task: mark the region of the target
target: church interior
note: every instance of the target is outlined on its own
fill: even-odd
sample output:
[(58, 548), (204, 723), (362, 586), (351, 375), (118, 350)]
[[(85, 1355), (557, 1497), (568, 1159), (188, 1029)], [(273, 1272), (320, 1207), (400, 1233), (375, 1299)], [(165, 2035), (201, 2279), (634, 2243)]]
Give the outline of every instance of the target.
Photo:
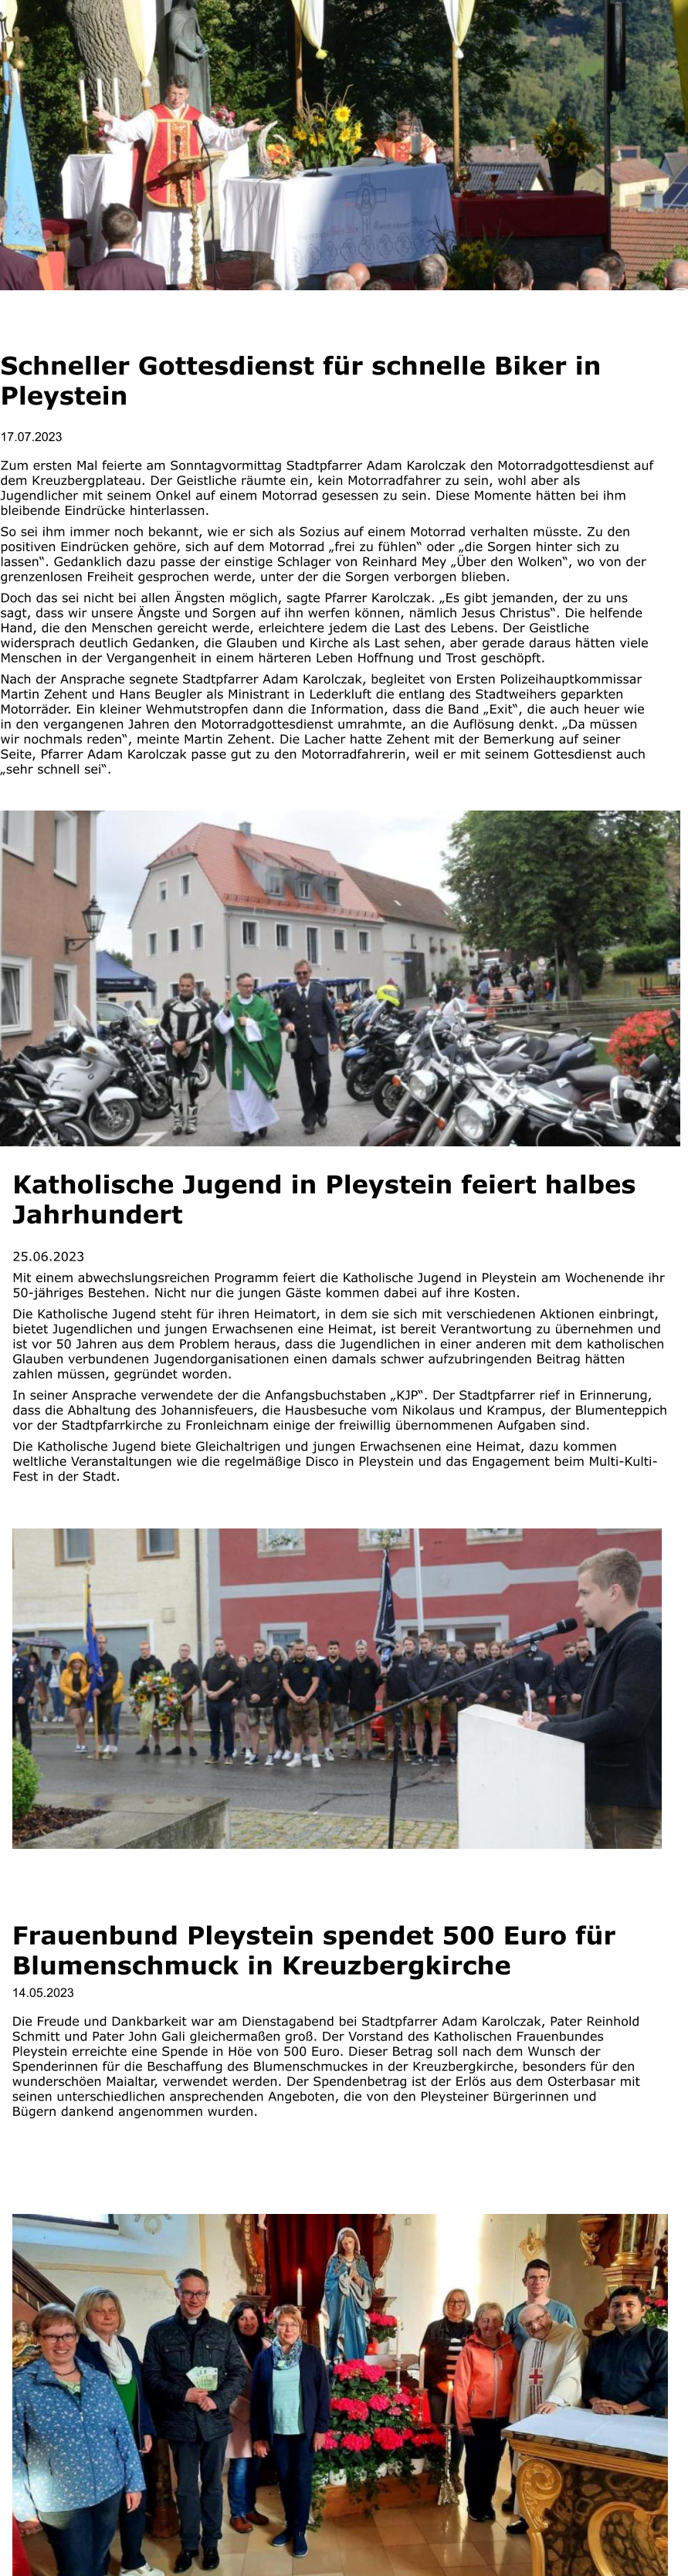
[[(277, 2576), (273, 2548), (309, 2558), (314, 2576), (515, 2576), (666, 2576), (667, 2496), (667, 2214), (158, 2213), (13, 2215), (13, 2392), (15, 2396), (14, 2576), (127, 2576), (133, 2566), (171, 2576), (178, 2566), (217, 2566), (231, 2576)], [(91, 2361), (98, 2372), (98, 2404), (120, 2416), (126, 2392), (135, 2397), (124, 2422), (124, 2482), (133, 2493), (139, 2446), (137, 2537), (84, 2530), (78, 2559), (70, 2523), (75, 2490), (49, 2485), (46, 2425), (77, 2405), (87, 2440)], [(174, 2396), (169, 2353), (183, 2346), (183, 2410)], [(222, 2414), (229, 2351), (242, 2395)], [(193, 2351), (205, 2361), (193, 2381)]]

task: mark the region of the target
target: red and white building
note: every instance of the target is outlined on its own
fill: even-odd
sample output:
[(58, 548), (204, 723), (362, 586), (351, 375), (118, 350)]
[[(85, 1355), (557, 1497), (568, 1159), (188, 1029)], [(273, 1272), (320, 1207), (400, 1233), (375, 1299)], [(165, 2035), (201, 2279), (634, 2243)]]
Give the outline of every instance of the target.
[[(509, 1638), (574, 1614), (578, 1565), (584, 1557), (615, 1545), (628, 1546), (644, 1568), (641, 1607), (657, 1615), (661, 1609), (661, 1532), (656, 1529), (583, 1529), (424, 1529), (419, 1532), (422, 1603), (419, 1608), (412, 1530), (397, 1530), (389, 1544), (398, 1633), (423, 1626), (435, 1637), (472, 1643), (477, 1639)], [(336, 1635), (345, 1655), (362, 1635), (372, 1644), (382, 1558), (383, 1533), (376, 1529), (228, 1529), (207, 1532), (209, 1633), (223, 1634), (232, 1652), (249, 1654), (256, 1639), (288, 1646), (300, 1635), (321, 1652)]]

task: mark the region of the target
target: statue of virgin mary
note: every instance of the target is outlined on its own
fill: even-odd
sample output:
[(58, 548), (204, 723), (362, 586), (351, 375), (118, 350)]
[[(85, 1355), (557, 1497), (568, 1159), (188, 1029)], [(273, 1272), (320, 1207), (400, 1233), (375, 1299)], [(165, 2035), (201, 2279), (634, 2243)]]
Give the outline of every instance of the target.
[(356, 2233), (351, 2227), (343, 2227), (338, 2234), (333, 2252), (328, 2261), (325, 2276), (323, 2302), (328, 2318), (327, 2352), (330, 2364), (365, 2358), (368, 2338), (367, 2316), (373, 2301), (373, 2282)]

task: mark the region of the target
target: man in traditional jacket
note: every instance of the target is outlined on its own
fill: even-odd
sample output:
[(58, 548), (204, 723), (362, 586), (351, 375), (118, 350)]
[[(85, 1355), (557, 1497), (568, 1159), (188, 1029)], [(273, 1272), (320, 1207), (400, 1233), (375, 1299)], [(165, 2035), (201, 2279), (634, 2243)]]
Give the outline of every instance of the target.
[(254, 993), (251, 973), (239, 974), (235, 994), (227, 997), (224, 1009), (217, 1013), (214, 1022), (216, 1067), (220, 1079), (226, 1086), (230, 1124), (245, 1146), (257, 1136), (264, 1137), (269, 1127), (278, 1122), (278, 1112), (274, 1104), (281, 1059), (281, 1035), (279, 1019), (266, 993)]

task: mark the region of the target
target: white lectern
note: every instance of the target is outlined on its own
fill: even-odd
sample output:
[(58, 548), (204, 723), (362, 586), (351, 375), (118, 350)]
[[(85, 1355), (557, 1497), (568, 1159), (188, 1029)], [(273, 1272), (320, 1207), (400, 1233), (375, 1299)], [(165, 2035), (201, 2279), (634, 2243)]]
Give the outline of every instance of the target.
[(457, 1769), (458, 1843), (460, 1849), (584, 1849), (585, 1842), (584, 1752), (582, 1745), (521, 1726), (516, 1715), (486, 1706), (459, 1712)]

